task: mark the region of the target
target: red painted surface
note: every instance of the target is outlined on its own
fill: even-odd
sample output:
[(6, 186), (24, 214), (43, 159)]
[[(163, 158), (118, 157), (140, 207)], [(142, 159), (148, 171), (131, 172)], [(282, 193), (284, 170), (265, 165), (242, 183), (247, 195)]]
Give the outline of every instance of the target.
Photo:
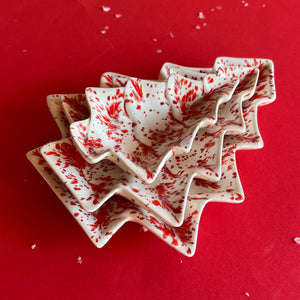
[[(298, 140), (299, 90), (297, 80), (299, 71), (299, 1), (245, 1), (248, 6), (237, 0), (207, 1), (132, 1), (70, 1), (66, 0), (40, 1), (35, 0), (23, 1), (15, 0), (2, 4), (0, 15), (1, 57), (1, 81), (2, 163), (1, 167), (2, 207), (0, 226), (0, 289), (2, 299), (238, 299), (247, 299), (246, 292), (254, 299), (300, 299), (299, 245), (293, 241), (300, 231)], [(243, 204), (210, 203), (204, 210), (199, 229), (196, 254), (191, 258), (184, 257), (149, 232), (142, 232), (137, 224), (127, 224), (100, 250), (95, 247), (25, 157), (27, 151), (61, 137), (47, 107), (46, 95), (56, 93), (83, 93), (87, 86), (98, 87), (101, 74), (108, 71), (144, 78), (156, 79), (161, 66), (166, 61), (188, 66), (211, 67), (216, 57), (225, 55), (235, 57), (259, 57), (273, 59), (275, 66), (276, 102), (258, 110), (258, 123), (265, 145), (262, 150), (237, 152), (237, 163), (246, 198)], [(107, 12), (103, 12), (102, 5), (112, 8)], [(206, 19), (196, 18), (202, 12)]]

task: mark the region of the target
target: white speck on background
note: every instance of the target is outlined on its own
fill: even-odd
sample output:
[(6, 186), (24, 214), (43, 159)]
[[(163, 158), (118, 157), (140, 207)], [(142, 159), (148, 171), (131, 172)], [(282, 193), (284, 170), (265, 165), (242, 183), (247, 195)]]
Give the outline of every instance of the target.
[(300, 244), (300, 237), (294, 237), (294, 239), (293, 239), (296, 244)]
[(148, 228), (144, 227), (146, 226), (141, 226), (139, 231), (142, 232), (148, 232), (149, 231)]
[(121, 16), (121, 14), (115, 14), (115, 18), (120, 18)]
[(78, 264), (82, 264), (82, 260), (81, 256), (77, 256), (79, 257), (76, 257), (76, 261)]
[(31, 246), (30, 244), (30, 247), (33, 251), (36, 247), (36, 244), (32, 244)]
[(104, 12), (108, 12), (112, 9), (110, 7), (106, 6), (105, 7), (103, 4), (102, 9)]
[(157, 49), (157, 53), (162, 53), (162, 50), (161, 49)]
[(105, 34), (106, 32), (106, 30), (101, 30), (101, 32), (100, 30), (101, 34)]
[(155, 38), (152, 39), (154, 40), (152, 41), (157, 42), (157, 39)]
[(244, 295), (248, 297), (250, 297), (250, 294), (247, 292), (245, 292)]
[(174, 34), (171, 32), (169, 32), (170, 37), (173, 39), (174, 38)]
[(109, 29), (109, 26), (105, 26), (104, 29), (107, 30)]
[(202, 19), (206, 18), (204, 17), (206, 16), (202, 13), (204, 12), (199, 12), (197, 18)]
[(216, 8), (218, 10), (222, 10), (223, 7), (219, 5), (217, 5)]
[(198, 30), (202, 27), (200, 25), (196, 25), (195, 28), (196, 29)]

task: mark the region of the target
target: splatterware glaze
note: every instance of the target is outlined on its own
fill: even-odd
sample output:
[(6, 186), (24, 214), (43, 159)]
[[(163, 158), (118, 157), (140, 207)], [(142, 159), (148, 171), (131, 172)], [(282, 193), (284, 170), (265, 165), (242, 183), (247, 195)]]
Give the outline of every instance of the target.
[[(236, 167), (235, 152), (240, 149), (257, 149), (263, 146), (257, 123), (257, 110), (259, 106), (268, 104), (275, 100), (273, 64), (270, 60), (251, 59), (218, 58), (212, 69), (190, 68), (167, 63), (163, 66), (159, 78), (162, 82), (151, 82), (161, 86), (166, 85), (164, 103), (168, 109), (168, 114), (173, 116), (172, 120), (193, 126), (197, 117), (190, 113), (195, 120), (186, 120), (184, 116), (185, 102), (183, 97), (189, 93), (188, 89), (184, 90), (174, 79), (197, 81), (210, 77), (219, 82), (219, 78), (226, 78), (232, 86), (224, 101), (220, 101), (216, 107), (213, 123), (196, 129), (188, 150), (180, 149), (181, 143), (171, 144), (172, 156), (164, 156), (164, 162), (157, 173), (147, 182), (126, 166), (126, 160), (118, 164), (111, 160), (103, 159), (91, 164), (76, 146), (76, 142), (70, 137), (69, 124), (81, 124), (92, 119), (94, 102), (84, 95), (52, 95), (47, 98), (49, 108), (62, 134), (62, 139), (31, 151), (27, 155), (29, 159), (44, 178), (96, 246), (103, 247), (118, 229), (128, 221), (136, 222), (144, 226), (178, 251), (190, 257), (195, 253), (198, 228), (202, 212), (206, 204), (212, 201), (239, 203), (244, 200), (244, 195)], [(101, 78), (101, 85), (107, 93), (123, 89), (124, 96), (129, 82), (133, 85), (132, 78), (114, 73), (105, 73)], [(129, 108), (125, 115), (133, 123), (138, 122), (140, 115), (135, 102), (128, 101)], [(150, 133), (151, 127), (146, 121), (143, 125), (145, 133), (140, 136), (132, 130), (134, 138), (143, 143), (151, 143)], [(96, 95), (99, 89), (92, 88), (90, 92)], [(143, 112), (151, 109), (144, 103)], [(172, 104), (169, 99), (176, 99)], [(98, 118), (105, 117), (106, 112)], [(145, 83), (150, 81), (136, 80)], [(113, 97), (117, 100), (116, 92)]]
[(187, 79), (179, 75), (171, 75), (167, 82), (156, 82), (130, 78), (124, 88), (87, 88), (86, 95), (91, 111), (91, 115), (89, 119), (73, 123), (70, 128), (71, 133), (76, 144), (86, 160), (90, 163), (96, 163), (106, 158), (150, 184), (154, 181), (168, 158), (177, 153), (189, 152), (198, 129), (209, 126), (216, 122), (218, 108), (220, 104), (229, 100), (238, 82), (238, 79), (224, 78), (214, 75), (209, 75), (198, 81)]
[[(221, 161), (223, 140), (225, 132), (239, 133), (244, 131), (244, 125), (240, 114), (242, 102), (245, 94), (247, 99), (252, 96), (256, 86), (257, 72), (252, 74), (246, 74), (230, 100), (220, 106), (218, 119), (217, 123), (213, 126), (199, 130), (192, 147), (191, 151), (185, 154), (171, 157), (161, 171), (157, 179), (151, 184), (147, 185), (138, 178), (130, 175), (108, 160), (104, 160), (96, 164), (90, 164), (81, 159), (72, 140), (68, 139), (48, 144), (42, 148), (42, 153), (47, 162), (66, 185), (84, 209), (91, 212), (96, 210), (114, 194), (119, 194), (152, 212), (167, 223), (173, 226), (178, 226), (182, 224), (189, 187), (194, 177), (215, 181), (219, 180), (221, 176)], [(76, 112), (69, 111), (68, 115), (76, 115)], [(111, 75), (113, 81), (119, 75)], [(73, 102), (79, 101), (77, 97), (73, 97)], [(79, 103), (73, 105), (74, 109), (78, 107)]]

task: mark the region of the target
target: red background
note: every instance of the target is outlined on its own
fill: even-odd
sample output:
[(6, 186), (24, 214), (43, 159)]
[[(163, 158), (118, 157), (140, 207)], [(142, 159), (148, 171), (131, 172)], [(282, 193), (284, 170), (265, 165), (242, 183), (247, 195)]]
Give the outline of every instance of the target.
[[(0, 14), (1, 53), (1, 163), (0, 274), (0, 298), (11, 299), (247, 299), (245, 292), (249, 293), (251, 299), (300, 299), (300, 246), (293, 242), (294, 236), (300, 236), (299, 175), (299, 57), (300, 43), (299, 0), (248, 0), (245, 7), (240, 0), (186, 1), (180, 0), (127, 1), (109, 0), (46, 0), (17, 0), (2, 2)], [(210, 67), (217, 56), (270, 58), (275, 62), (276, 102), (259, 110), (259, 127), (265, 143), (263, 150), (237, 152), (237, 162), (246, 197), (245, 203), (239, 205), (212, 203), (205, 208), (200, 226), (196, 254), (191, 258), (184, 257), (152, 234), (141, 232), (138, 225), (131, 223), (124, 226), (102, 250), (95, 247), (25, 157), (27, 151), (59, 138), (60, 134), (47, 108), (46, 95), (54, 93), (82, 93), (87, 86), (98, 86), (101, 73), (111, 71), (144, 78), (157, 78), (161, 66), (166, 61), (189, 66)], [(112, 8), (106, 13), (99, 9), (103, 4)], [(200, 10), (207, 17), (203, 20), (196, 18)], [(83, 264), (76, 263), (75, 259), (80, 254)], [(107, 34), (99, 33), (108, 25)], [(36, 243), (37, 247), (33, 251), (29, 245)], [(121, 19), (114, 18), (116, 13), (122, 14)], [(200, 30), (194, 29), (197, 24), (201, 26)]]

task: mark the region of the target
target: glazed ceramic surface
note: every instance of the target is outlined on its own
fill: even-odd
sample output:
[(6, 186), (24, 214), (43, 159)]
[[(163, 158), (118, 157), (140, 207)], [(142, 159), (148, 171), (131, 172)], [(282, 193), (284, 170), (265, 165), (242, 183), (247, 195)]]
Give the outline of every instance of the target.
[(76, 122), (76, 121), (85, 119), (86, 118), (90, 115), (89, 107), (84, 94), (70, 94), (68, 95), (62, 95), (62, 106), (65, 114), (70, 124), (71, 123)]
[(108, 159), (126, 170), (138, 176), (143, 180), (149, 183), (154, 181), (168, 158), (175, 153), (181, 153), (190, 151), (195, 135), (200, 128), (216, 123), (218, 108), (220, 104), (229, 100), (237, 84), (237, 80), (213, 75), (206, 76), (201, 82), (187, 79), (178, 75), (171, 75), (167, 82), (154, 82), (131, 78), (126, 84), (125, 88), (88, 88), (86, 92), (87, 98), (91, 111), (91, 118), (73, 123), (70, 128), (73, 139), (86, 160), (90, 163), (96, 163), (104, 159)]
[[(202, 202), (198, 199), (188, 198), (188, 208), (185, 214), (184, 222), (181, 227), (173, 227), (167, 224), (146, 210), (127, 200), (121, 197), (114, 196), (96, 211), (90, 214), (84, 210), (62, 182), (57, 177), (40, 154), (39, 149), (28, 153), (28, 157), (48, 183), (66, 207), (84, 230), (88, 236), (98, 248), (105, 245), (113, 235), (125, 222), (130, 221), (136, 222), (144, 226), (180, 252), (188, 256), (193, 255), (195, 250), (199, 220), (205, 204), (210, 201), (215, 199), (207, 198)], [(236, 194), (236, 198), (227, 200), (228, 202), (233, 201), (243, 201), (243, 195), (242, 191)], [(203, 199), (209, 192), (209, 188), (203, 185), (204, 190)], [(211, 185), (210, 188), (214, 192), (213, 197), (217, 194), (215, 185)], [(232, 191), (221, 191), (220, 195), (228, 193), (232, 196)], [(237, 175), (234, 180), (238, 181)]]
[(200, 68), (181, 66), (176, 64), (170, 63), (165, 63), (162, 67), (159, 75), (158, 80), (162, 81), (166, 81), (168, 79), (171, 74), (176, 73), (180, 74), (183, 76), (188, 78), (197, 80), (206, 74), (212, 74), (214, 73), (213, 68)]
[[(109, 161), (104, 160), (96, 164), (88, 164), (79, 155), (71, 139), (55, 142), (43, 147), (42, 152), (46, 160), (80, 203), (86, 211), (95, 211), (114, 194), (119, 194), (135, 202), (140, 206), (148, 209), (169, 224), (173, 226), (178, 226), (182, 223), (189, 186), (194, 176), (216, 182), (221, 176), (221, 162), (223, 138), (226, 131), (237, 132), (243, 131), (243, 123), (240, 117), (241, 105), (245, 95), (249, 98), (253, 93), (256, 85), (257, 73), (245, 75), (244, 81), (242, 80), (230, 100), (220, 106), (218, 121), (215, 125), (207, 129), (202, 129), (198, 131), (191, 151), (184, 155), (177, 155), (169, 159), (154, 183), (147, 185), (138, 178), (131, 176)], [(73, 102), (78, 101), (75, 96)]]
[(247, 101), (243, 105), (243, 117), (245, 121), (247, 129), (245, 133), (237, 136), (229, 136), (225, 138), (225, 145), (235, 145), (239, 149), (258, 149), (263, 147), (263, 142), (258, 128), (257, 117), (257, 113), (258, 107), (272, 103), (276, 97), (274, 78), (274, 66), (272, 61), (265, 59), (237, 59), (222, 57), (216, 60), (214, 68), (219, 68), (221, 65), (228, 73), (233, 66), (251, 68), (259, 70), (259, 75), (256, 89), (254, 95)]
[(47, 98), (47, 104), (50, 111), (62, 135), (62, 138), (69, 137), (70, 133), (68, 129), (69, 124), (68, 120), (65, 116), (65, 113), (63, 109), (62, 102), (64, 95), (57, 94), (55, 95), (49, 95)]
[[(219, 77), (239, 78), (239, 83), (232, 93), (230, 99), (219, 106), (218, 119), (212, 127), (200, 129), (196, 135), (189, 152), (175, 155), (166, 160), (165, 164), (155, 181), (150, 185), (137, 177), (125, 172), (110, 161), (104, 160), (92, 165), (95, 169), (84, 159), (74, 145), (74, 141), (69, 136), (68, 123), (87, 117), (90, 111), (78, 115), (72, 113), (85, 110), (77, 105), (82, 99), (82, 104), (86, 99), (73, 95), (55, 95), (48, 98), (48, 105), (62, 133), (63, 140), (45, 145), (42, 150), (38, 148), (28, 153), (28, 157), (82, 227), (96, 246), (101, 247), (106, 244), (113, 234), (127, 221), (134, 221), (144, 226), (180, 252), (188, 256), (192, 256), (195, 250), (200, 217), (204, 207), (209, 201), (236, 202), (242, 202), (244, 197), (235, 162), (235, 151), (241, 149), (255, 149), (262, 146), (262, 141), (258, 130), (256, 114), (258, 106), (270, 103), (275, 100), (275, 94), (273, 72), (273, 64), (268, 60), (218, 58), (212, 71)], [(70, 181), (82, 180), (82, 173), (87, 178), (93, 178), (86, 186), (93, 190), (92, 184), (107, 183), (106, 179), (98, 181), (99, 164), (106, 162), (125, 173), (128, 180), (140, 180), (142, 189), (147, 190), (151, 186), (162, 182), (159, 176), (164, 176), (170, 173), (178, 175), (172, 188), (165, 184), (164, 188), (160, 187), (157, 192), (159, 205), (153, 203), (157, 210), (142, 199), (152, 194), (147, 193), (143, 194), (139, 203), (139, 191), (134, 191), (132, 196), (124, 195), (130, 200), (114, 195), (105, 201), (95, 210), (89, 212), (83, 209), (83, 200), (78, 198), (78, 192), (68, 185), (66, 178)], [(204, 164), (198, 164), (197, 158), (202, 151), (201, 158), (212, 165), (218, 156), (220, 169), (218, 176), (214, 179), (212, 174), (205, 180), (199, 171)], [(177, 189), (182, 200), (178, 200), (181, 204), (176, 207), (172, 201), (177, 194), (170, 195)], [(199, 74), (201, 69), (192, 70), (186, 68), (184, 77), (193, 76), (193, 72)], [(190, 184), (185, 184), (185, 190), (182, 194), (180, 188), (185, 176), (190, 179)], [(174, 74), (180, 72), (180, 66), (170, 66), (168, 70)], [(119, 83), (116, 79), (121, 76), (116, 74), (111, 77), (112, 86)], [(80, 176), (72, 176), (71, 168), (77, 168)], [(123, 75), (122, 79), (125, 86), (129, 78)], [(64, 96), (69, 97), (68, 103), (64, 102)], [(162, 199), (166, 193), (170, 200)], [(70, 153), (62, 159), (64, 152)], [(190, 171), (189, 166), (198, 172)], [(191, 179), (198, 174), (199, 178)], [(220, 153), (212, 158), (212, 154)], [(186, 163), (191, 158), (191, 164)], [(165, 167), (170, 169), (165, 173)], [(83, 164), (89, 167), (82, 168)], [(95, 196), (98, 191), (94, 189)], [(210, 144), (203, 147), (206, 143)]]

